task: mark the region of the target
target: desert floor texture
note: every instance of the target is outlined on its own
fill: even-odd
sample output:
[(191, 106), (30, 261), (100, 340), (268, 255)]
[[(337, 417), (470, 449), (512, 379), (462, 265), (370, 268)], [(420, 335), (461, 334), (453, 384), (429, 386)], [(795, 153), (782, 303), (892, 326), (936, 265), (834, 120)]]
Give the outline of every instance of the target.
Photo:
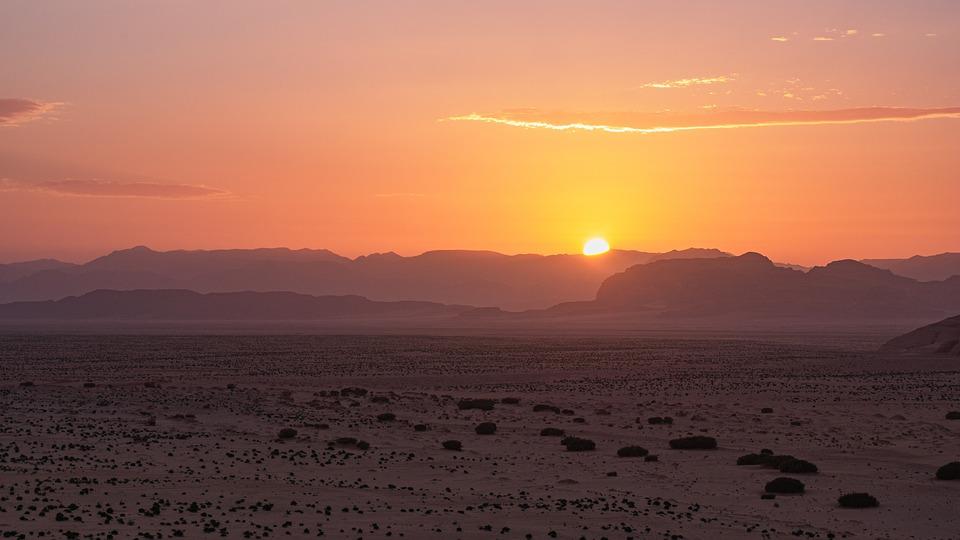
[[(9, 538), (534, 538), (894, 538), (960, 538), (960, 482), (935, 479), (938, 467), (960, 459), (960, 420), (946, 420), (947, 412), (960, 410), (960, 368), (955, 359), (878, 353), (879, 336), (639, 337), (201, 336), (0, 336), (0, 537)], [(768, 465), (737, 465), (738, 458), (765, 450), (814, 463), (818, 473), (784, 473)], [(801, 480), (806, 492), (763, 498), (766, 483), (781, 476)], [(692, 435), (714, 436), (719, 446), (711, 450), (671, 450), (669, 440)], [(840, 508), (837, 497), (850, 492), (868, 492), (880, 502), (876, 508)], [(593, 440), (594, 450), (571, 451), (560, 442), (568, 436)], [(638, 445), (654, 457), (618, 457), (619, 448)], [(493, 434), (475, 433), (484, 421), (496, 424)], [(563, 431), (563, 437), (540, 435), (546, 427)], [(461, 450), (444, 449), (444, 441), (460, 441)]]

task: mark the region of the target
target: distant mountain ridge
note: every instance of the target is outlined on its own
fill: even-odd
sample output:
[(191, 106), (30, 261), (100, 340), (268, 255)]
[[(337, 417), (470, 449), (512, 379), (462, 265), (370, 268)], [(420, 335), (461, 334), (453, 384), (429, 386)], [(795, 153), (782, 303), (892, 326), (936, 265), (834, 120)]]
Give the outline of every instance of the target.
[(79, 295), (99, 289), (185, 289), (202, 292), (263, 291), (288, 291), (312, 295), (357, 295), (379, 301), (419, 300), (443, 303), (499, 307), (511, 310), (543, 308), (562, 302), (591, 299), (604, 278), (636, 264), (667, 258), (725, 257), (730, 255), (716, 249), (692, 249), (659, 253), (617, 250), (595, 257), (576, 255), (508, 255), (487, 251), (431, 251), (407, 258), (394, 253), (374, 254), (350, 259), (326, 250), (292, 250), (284, 248), (237, 250), (155, 251), (143, 246), (116, 251), (82, 265), (48, 266), (0, 280), (0, 302), (50, 300)]
[(52, 259), (40, 259), (36, 260), (4, 264), (0, 264), (0, 283), (13, 281), (30, 275), (39, 272), (49, 270), (61, 270), (71, 268), (77, 265)]
[(956, 275), (960, 275), (960, 253), (948, 253), (927, 256), (918, 255), (904, 259), (864, 259), (860, 262), (876, 267), (889, 270), (899, 275), (912, 278), (921, 281), (936, 281), (943, 280)]
[(960, 276), (937, 282), (921, 282), (852, 260), (841, 260), (803, 272), (778, 266), (759, 253), (747, 253), (737, 257), (708, 259), (666, 260), (634, 266), (605, 280), (593, 301), (563, 304), (547, 310), (547, 314), (631, 313), (676, 316), (860, 318), (937, 317), (960, 311)]
[(200, 293), (184, 290), (133, 290), (129, 291), (99, 290), (79, 296), (53, 301), (19, 302), (0, 304), (0, 320), (156, 320), (169, 321), (304, 320), (416, 318), (449, 317), (473, 309), (469, 306), (456, 306), (414, 301), (390, 302), (376, 302), (357, 296), (313, 296), (287, 292), (266, 292)]

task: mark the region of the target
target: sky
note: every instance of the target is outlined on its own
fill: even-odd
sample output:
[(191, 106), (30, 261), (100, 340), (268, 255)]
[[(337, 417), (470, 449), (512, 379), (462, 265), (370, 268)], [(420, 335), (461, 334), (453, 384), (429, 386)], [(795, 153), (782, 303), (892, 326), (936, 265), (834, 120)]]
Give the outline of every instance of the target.
[(347, 256), (389, 251), (410, 255), (433, 249), (486, 249), (509, 253), (574, 253), (589, 237), (605, 237), (614, 248), (663, 251), (694, 246), (763, 253), (776, 260), (811, 265), (842, 258), (900, 257), (960, 250), (960, 1), (562, 1), (207, 1), (5, 0), (0, 10), (0, 262), (49, 257), (81, 262), (115, 249), (146, 245), (158, 250), (263, 247), (326, 248)]

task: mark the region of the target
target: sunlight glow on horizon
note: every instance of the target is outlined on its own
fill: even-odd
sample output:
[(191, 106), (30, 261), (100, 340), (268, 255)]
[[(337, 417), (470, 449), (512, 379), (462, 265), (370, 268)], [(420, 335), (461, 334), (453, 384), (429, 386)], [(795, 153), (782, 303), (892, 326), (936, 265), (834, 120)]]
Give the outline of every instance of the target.
[(609, 243), (602, 238), (596, 237), (597, 238), (592, 238), (586, 241), (583, 247), (583, 254), (587, 256), (593, 256), (602, 254), (608, 252), (610, 249)]

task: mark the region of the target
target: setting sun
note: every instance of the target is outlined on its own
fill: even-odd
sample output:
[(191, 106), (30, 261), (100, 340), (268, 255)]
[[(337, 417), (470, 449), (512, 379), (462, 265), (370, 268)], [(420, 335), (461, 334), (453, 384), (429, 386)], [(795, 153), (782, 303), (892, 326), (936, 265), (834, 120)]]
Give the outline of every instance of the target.
[(598, 255), (609, 251), (610, 247), (607, 241), (601, 238), (593, 238), (586, 241), (583, 247), (583, 254), (589, 256)]

